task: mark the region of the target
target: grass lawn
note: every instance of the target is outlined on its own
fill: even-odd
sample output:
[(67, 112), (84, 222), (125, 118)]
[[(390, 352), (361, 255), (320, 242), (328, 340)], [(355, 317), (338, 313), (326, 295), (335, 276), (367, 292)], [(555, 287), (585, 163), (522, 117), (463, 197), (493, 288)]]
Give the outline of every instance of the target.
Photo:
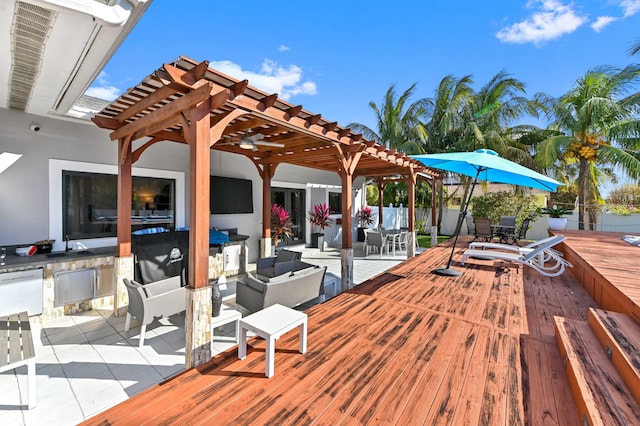
[[(431, 236), (429, 235), (417, 235), (419, 247), (423, 248), (427, 248), (431, 247)], [(438, 235), (437, 240), (438, 238), (438, 244), (452, 237), (450, 236), (444, 236)]]

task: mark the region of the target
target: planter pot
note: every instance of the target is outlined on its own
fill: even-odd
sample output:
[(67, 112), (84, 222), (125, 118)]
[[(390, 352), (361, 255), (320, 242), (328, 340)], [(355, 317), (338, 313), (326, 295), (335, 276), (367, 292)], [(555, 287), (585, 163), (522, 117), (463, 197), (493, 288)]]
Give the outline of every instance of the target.
[(563, 230), (566, 228), (567, 220), (566, 218), (555, 218), (549, 217), (548, 220), (548, 225), (551, 230)]
[(311, 236), (311, 247), (314, 248), (321, 248), (322, 250), (324, 243), (324, 233), (312, 233)]
[(220, 291), (218, 281), (212, 285), (212, 317), (217, 317), (220, 315), (222, 302), (222, 296)]
[(360, 242), (364, 242), (365, 238), (365, 232), (364, 232), (366, 228), (362, 227), (358, 227), (357, 230), (357, 241)]

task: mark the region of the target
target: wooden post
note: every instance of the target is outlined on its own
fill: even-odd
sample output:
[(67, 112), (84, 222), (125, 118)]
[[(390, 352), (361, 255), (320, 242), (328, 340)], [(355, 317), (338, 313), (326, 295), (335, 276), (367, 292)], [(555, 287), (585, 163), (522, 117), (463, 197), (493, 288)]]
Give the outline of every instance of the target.
[(408, 230), (409, 232), (407, 236), (407, 257), (409, 258), (415, 256), (416, 240), (417, 236), (415, 232), (415, 198), (416, 174), (412, 168), (410, 175), (405, 180), (408, 188)]
[(343, 291), (353, 288), (353, 242), (352, 229), (353, 203), (352, 198), (353, 176), (358, 163), (362, 155), (363, 145), (351, 145), (348, 151), (343, 151), (341, 147), (337, 147), (341, 157), (338, 165), (342, 186), (341, 209), (342, 207), (342, 238), (341, 261), (341, 286)]
[(277, 165), (268, 163), (262, 165), (262, 169), (258, 168), (263, 183), (262, 190), (263, 194), (262, 203), (262, 235), (260, 247), (260, 257), (269, 257), (273, 255), (271, 252), (271, 181), (274, 175), (275, 171)]
[(431, 204), (432, 211), (431, 218), (432, 216), (431, 235), (431, 246), (434, 247), (437, 245), (437, 222), (436, 218), (437, 206), (436, 196), (438, 189), (438, 183), (439, 179), (432, 178), (432, 206)]
[(376, 182), (378, 189), (379, 193), (378, 206), (378, 227), (381, 229), (383, 225), (383, 212), (384, 206), (383, 202), (384, 202), (383, 198), (384, 190), (386, 186), (386, 182), (385, 182), (381, 179), (376, 180)]
[(114, 311), (116, 316), (125, 315), (128, 304), (128, 294), (122, 278), (133, 279), (133, 259), (131, 255), (131, 233), (132, 189), (132, 158), (131, 135), (118, 140), (118, 174), (117, 183), (118, 187), (117, 194), (117, 246), (115, 263), (116, 285), (116, 293), (114, 299)]
[(129, 135), (118, 140), (118, 164), (117, 221), (117, 256), (124, 257), (131, 255), (131, 234), (132, 190), (132, 161), (131, 136)]
[(189, 271), (188, 286), (186, 298), (185, 333), (186, 338), (185, 351), (185, 368), (191, 368), (206, 362), (211, 359), (211, 313), (212, 309), (211, 290), (208, 278), (210, 194), (210, 103), (207, 99), (189, 111), (187, 115), (188, 119), (182, 119), (184, 135), (189, 145), (190, 155), (190, 198)]

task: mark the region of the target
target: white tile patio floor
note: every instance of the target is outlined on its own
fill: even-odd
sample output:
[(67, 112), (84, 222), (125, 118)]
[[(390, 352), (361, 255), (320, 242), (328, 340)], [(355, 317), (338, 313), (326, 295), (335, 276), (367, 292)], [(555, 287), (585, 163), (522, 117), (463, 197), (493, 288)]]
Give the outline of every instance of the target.
[[(184, 313), (156, 321), (148, 326), (143, 348), (138, 348), (139, 329), (133, 319), (131, 329), (124, 333), (125, 316), (116, 317), (109, 311), (94, 310), (43, 322), (33, 318), (31, 320), (37, 357), (37, 406), (30, 410), (26, 410), (27, 381), (26, 366), (0, 374), (0, 425), (69, 425), (76, 424), (183, 370), (185, 349)], [(359, 247), (354, 250), (354, 282), (358, 284), (382, 272), (406, 259), (405, 253), (398, 253), (398, 257), (374, 254), (364, 257)], [(328, 267), (327, 271), (340, 276), (340, 249), (317, 250), (296, 246), (289, 248), (303, 252), (303, 259), (308, 262)], [(236, 345), (233, 324), (228, 324), (222, 330), (217, 329), (213, 341), (214, 355), (227, 350)], [(231, 281), (224, 301), (233, 305), (235, 300), (235, 284)], [(327, 298), (334, 296), (331, 288), (327, 288)]]

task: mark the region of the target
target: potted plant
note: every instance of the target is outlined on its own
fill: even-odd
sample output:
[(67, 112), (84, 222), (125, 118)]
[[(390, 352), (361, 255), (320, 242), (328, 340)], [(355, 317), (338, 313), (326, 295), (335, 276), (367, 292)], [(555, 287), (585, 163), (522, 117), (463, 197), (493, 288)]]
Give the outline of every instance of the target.
[(271, 211), (271, 223), (272, 237), (275, 247), (277, 248), (278, 243), (281, 239), (288, 238), (292, 235), (292, 228), (293, 224), (287, 211), (281, 206), (277, 204), (273, 204)]
[(321, 204), (314, 205), (314, 210), (309, 212), (309, 215), (308, 219), (312, 226), (319, 228), (323, 232), (316, 232), (312, 233), (311, 247), (316, 247), (323, 248), (324, 229), (332, 225), (334, 222), (330, 217), (330, 207), (325, 203)]
[(542, 214), (548, 214), (548, 225), (551, 230), (562, 230), (566, 228), (567, 219), (561, 216), (568, 215), (573, 213), (573, 209), (563, 208), (556, 205), (552, 205), (551, 207), (542, 208), (538, 211)]
[(357, 238), (358, 242), (364, 242), (364, 236), (365, 238), (364, 229), (370, 225), (374, 223), (374, 216), (373, 209), (368, 206), (364, 206), (357, 211), (355, 217), (358, 223)]

